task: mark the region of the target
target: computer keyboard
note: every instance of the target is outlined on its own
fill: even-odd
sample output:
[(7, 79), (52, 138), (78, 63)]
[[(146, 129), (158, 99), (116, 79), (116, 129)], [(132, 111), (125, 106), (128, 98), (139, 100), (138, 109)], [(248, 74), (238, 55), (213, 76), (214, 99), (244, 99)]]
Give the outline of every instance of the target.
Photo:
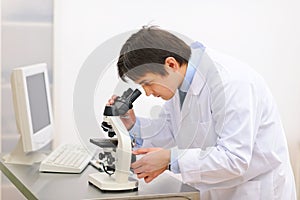
[(82, 145), (78, 144), (65, 144), (60, 146), (59, 146), (53, 151), (41, 162), (39, 170), (41, 172), (50, 172), (71, 173), (81, 173), (86, 167), (89, 163), (90, 160), (92, 159), (93, 155), (86, 150)]

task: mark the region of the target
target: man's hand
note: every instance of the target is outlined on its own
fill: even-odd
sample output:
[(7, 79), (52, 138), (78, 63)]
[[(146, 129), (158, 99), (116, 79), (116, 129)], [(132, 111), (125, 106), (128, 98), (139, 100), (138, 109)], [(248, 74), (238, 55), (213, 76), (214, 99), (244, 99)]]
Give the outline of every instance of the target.
[[(131, 109), (124, 115), (120, 116), (121, 121), (122, 121), (128, 131), (129, 130), (132, 128), (136, 121), (136, 117), (133, 109)], [(113, 95), (109, 100), (107, 104), (105, 105), (113, 105), (115, 101), (118, 97), (119, 96)]]
[(161, 148), (142, 148), (134, 151), (133, 150), (133, 154), (137, 155), (144, 154), (144, 156), (140, 159), (132, 164), (131, 166), (134, 171), (134, 173), (136, 173), (138, 178), (144, 178), (145, 182), (148, 183), (150, 182), (159, 175), (167, 169), (170, 162), (170, 150), (166, 150)]

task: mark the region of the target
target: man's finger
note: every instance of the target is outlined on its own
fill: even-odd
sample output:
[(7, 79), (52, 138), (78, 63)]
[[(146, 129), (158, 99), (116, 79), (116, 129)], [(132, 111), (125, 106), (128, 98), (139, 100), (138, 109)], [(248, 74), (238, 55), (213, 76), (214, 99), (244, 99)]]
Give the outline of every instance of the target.
[(137, 161), (131, 164), (131, 168), (133, 168), (135, 170), (138, 168), (142, 167), (143, 165), (141, 161), (139, 160), (137, 160)]
[(156, 176), (155, 177), (153, 176), (146, 176), (144, 179), (145, 182), (148, 183), (152, 181)]
[(142, 171), (141, 167), (140, 167), (136, 169), (134, 169), (134, 173), (137, 174), (139, 174), (143, 172), (143, 169)]
[(144, 178), (150, 175), (147, 173), (139, 173), (141, 174), (137, 174), (137, 177), (140, 179)]
[(108, 101), (109, 102), (105, 105), (113, 105), (115, 101), (118, 97), (117, 95), (113, 95)]
[(136, 155), (143, 154), (145, 154), (149, 152), (150, 150), (150, 148), (139, 148), (141, 149), (134, 150), (132, 153)]

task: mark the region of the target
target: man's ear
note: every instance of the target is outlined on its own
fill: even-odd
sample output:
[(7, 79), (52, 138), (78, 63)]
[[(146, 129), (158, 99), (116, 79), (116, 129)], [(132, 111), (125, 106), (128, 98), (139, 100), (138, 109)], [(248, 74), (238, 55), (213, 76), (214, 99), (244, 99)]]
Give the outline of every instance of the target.
[(178, 63), (174, 57), (168, 57), (165, 59), (165, 63), (166, 67), (170, 67), (172, 70), (177, 71), (180, 67), (179, 63)]

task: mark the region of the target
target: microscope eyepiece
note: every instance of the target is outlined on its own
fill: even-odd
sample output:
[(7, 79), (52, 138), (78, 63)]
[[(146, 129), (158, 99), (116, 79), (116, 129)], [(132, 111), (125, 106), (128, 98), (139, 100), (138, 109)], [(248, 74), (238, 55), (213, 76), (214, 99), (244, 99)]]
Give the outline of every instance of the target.
[(134, 90), (134, 91), (130, 88), (123, 92), (123, 93), (121, 97), (118, 97), (113, 105), (107, 106), (105, 107), (104, 114), (106, 116), (117, 116), (124, 115), (127, 111), (133, 107), (132, 103), (141, 95), (141, 92), (137, 89)]
[(132, 104), (141, 94), (141, 92), (137, 89), (135, 89), (133, 93), (130, 95), (130, 99), (131, 107), (132, 109)]
[(130, 96), (133, 91), (131, 88), (129, 88), (125, 91), (124, 91), (121, 97), (125, 99), (126, 99)]

